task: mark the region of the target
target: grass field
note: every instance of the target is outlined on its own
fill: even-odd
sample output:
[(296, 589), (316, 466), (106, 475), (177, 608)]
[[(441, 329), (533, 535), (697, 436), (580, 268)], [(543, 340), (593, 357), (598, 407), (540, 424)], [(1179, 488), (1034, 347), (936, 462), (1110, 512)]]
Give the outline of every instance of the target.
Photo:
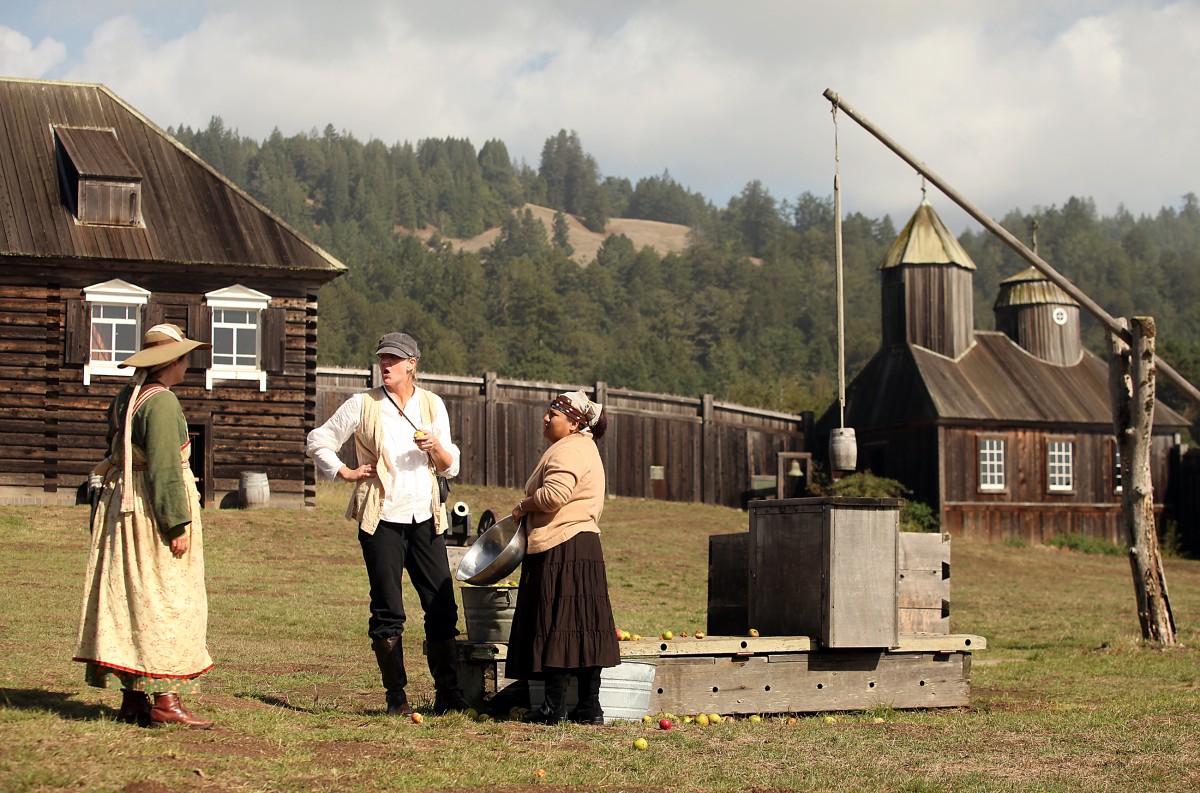
[[(211, 648), (217, 664), (189, 705), (218, 724), (214, 731), (142, 730), (113, 721), (120, 693), (86, 688), (72, 656), (87, 552), (86, 508), (3, 507), (0, 517), (0, 791), (203, 791), (544, 790), (1188, 791), (1200, 788), (1200, 656), (1200, 561), (1167, 559), (1167, 579), (1182, 647), (1165, 650), (1141, 642), (1127, 560), (1043, 547), (1018, 548), (952, 541), (952, 630), (986, 636), (989, 648), (973, 657), (971, 708), (838, 714), (831, 724), (819, 715), (802, 715), (794, 725), (772, 716), (757, 724), (741, 718), (713, 726), (682, 725), (666, 732), (642, 724), (544, 728), (512, 722), (474, 722), (461, 715), (428, 718), (421, 725), (385, 717), (378, 675), (365, 633), (366, 582), (353, 526), (341, 517), (347, 490), (333, 485), (320, 490), (317, 510), (210, 511), (205, 515)], [(614, 498), (601, 525), (618, 625), (647, 635), (705, 627), (707, 535), (746, 529), (746, 513), (723, 508)], [(405, 637), (414, 700), (428, 710), (433, 688), (419, 651), (422, 636), (418, 619)], [(511, 505), (516, 492), (455, 486), (454, 496), (479, 511)], [(638, 737), (648, 738), (649, 750), (632, 748)]]

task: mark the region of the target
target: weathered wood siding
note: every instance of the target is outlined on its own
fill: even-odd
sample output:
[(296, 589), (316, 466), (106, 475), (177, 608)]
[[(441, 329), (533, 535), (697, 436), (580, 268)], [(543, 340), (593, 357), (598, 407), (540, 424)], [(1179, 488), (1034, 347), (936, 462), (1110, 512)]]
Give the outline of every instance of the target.
[[(1079, 361), (1083, 353), (1079, 328), (1080, 310), (1077, 305), (1047, 304), (1009, 306), (995, 310), (996, 329), (1006, 335), (1031, 354), (1047, 362), (1062, 366), (1072, 366)], [(1057, 310), (1065, 313), (1066, 321), (1060, 325), (1052, 317)]]
[[(942, 529), (952, 534), (996, 541), (1014, 537), (1041, 544), (1059, 535), (1076, 533), (1121, 544), (1125, 539), (1113, 466), (1113, 440), (1110, 432), (1079, 428), (1075, 431), (1018, 428), (990, 431), (974, 428), (944, 428)], [(978, 442), (980, 437), (1003, 437), (1006, 441), (1006, 490), (994, 492), (978, 490)], [(1060, 439), (1074, 442), (1073, 490), (1062, 492), (1049, 491), (1046, 484), (1046, 442)], [(1168, 452), (1173, 440), (1168, 436), (1154, 437), (1152, 477), (1156, 482), (1166, 482)], [(1156, 485), (1155, 494), (1156, 511), (1160, 511), (1164, 495)]]
[[(113, 397), (130, 381), (125, 377), (94, 375), (90, 385), (83, 386), (82, 361), (66, 364), (68, 306), (79, 299), (81, 287), (102, 277), (75, 275), (77, 282), (67, 285), (44, 279), (43, 286), (29, 287), (26, 271), (17, 276), (4, 272), (0, 278), (0, 412), (0, 502), (71, 503), (90, 471), (106, 455), (106, 410)], [(316, 294), (283, 294), (283, 283), (249, 282), (251, 286), (273, 294), (270, 308), (282, 311), (280, 359), (267, 377), (268, 389), (262, 393), (254, 381), (217, 381), (211, 391), (205, 389), (205, 371), (195, 353), (184, 382), (174, 388), (194, 436), (193, 462), (207, 506), (233, 504), (242, 471), (267, 472), (274, 505), (300, 505), (313, 481), (311, 462), (303, 455), (306, 432), (315, 420)], [(138, 283), (152, 290), (151, 303), (145, 307), (144, 326), (149, 322), (172, 322), (186, 329), (197, 321), (200, 295), (169, 291), (175, 277), (146, 275)]]
[(971, 272), (957, 265), (908, 265), (884, 270), (882, 278), (882, 325), (884, 346), (894, 343), (911, 343), (956, 359), (972, 345), (974, 320)]
[[(542, 437), (542, 419), (549, 403), (556, 394), (583, 387), (609, 410), (609, 430), (598, 446), (605, 463), (609, 493), (617, 495), (742, 506), (755, 476), (775, 476), (777, 452), (804, 451), (805, 431), (812, 418), (750, 408), (714, 401), (711, 397), (689, 398), (609, 388), (602, 382), (591, 386), (501, 379), (490, 373), (478, 378), (419, 373), (419, 382), (446, 401), (453, 436), (463, 453), (459, 480), (471, 484), (521, 488), (547, 445)], [(358, 389), (349, 384), (348, 370), (320, 371), (317, 424), (323, 422), (346, 398), (374, 382), (366, 369), (360, 372)]]

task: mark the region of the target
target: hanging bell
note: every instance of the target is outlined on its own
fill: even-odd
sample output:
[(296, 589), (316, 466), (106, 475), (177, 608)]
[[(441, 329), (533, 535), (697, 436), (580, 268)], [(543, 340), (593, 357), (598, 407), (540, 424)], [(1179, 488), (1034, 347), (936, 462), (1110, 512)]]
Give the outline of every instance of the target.
[(789, 468), (787, 472), (787, 476), (795, 478), (804, 476), (804, 472), (800, 464), (799, 459), (793, 458)]

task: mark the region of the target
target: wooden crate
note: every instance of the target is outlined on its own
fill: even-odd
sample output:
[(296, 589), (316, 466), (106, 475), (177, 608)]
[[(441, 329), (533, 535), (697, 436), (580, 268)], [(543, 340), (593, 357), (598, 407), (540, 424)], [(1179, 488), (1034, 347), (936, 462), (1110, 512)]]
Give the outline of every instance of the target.
[[(950, 535), (901, 532), (899, 536), (897, 596), (897, 625), (899, 634), (950, 633)], [(746, 634), (748, 627), (749, 533), (743, 532), (727, 535), (714, 535), (709, 538), (708, 610), (707, 631), (710, 635), (742, 636)]]
[(897, 645), (899, 499), (853, 498), (809, 498), (753, 501), (749, 509), (750, 535), (748, 605), (748, 623), (765, 636), (819, 636), (822, 646), (830, 648), (889, 648)]
[[(984, 638), (970, 635), (904, 635), (895, 649), (823, 650), (807, 637), (743, 637), (709, 636), (703, 639), (646, 640), (621, 643), (622, 660), (653, 661), (657, 666), (649, 713), (774, 714), (865, 710), (880, 707), (903, 709), (969, 706), (971, 653), (987, 648)], [(504, 702), (503, 714), (524, 695), (524, 683), (503, 678), (503, 665), (507, 646), (460, 642), (460, 684), (471, 703), (482, 708), (493, 702)]]

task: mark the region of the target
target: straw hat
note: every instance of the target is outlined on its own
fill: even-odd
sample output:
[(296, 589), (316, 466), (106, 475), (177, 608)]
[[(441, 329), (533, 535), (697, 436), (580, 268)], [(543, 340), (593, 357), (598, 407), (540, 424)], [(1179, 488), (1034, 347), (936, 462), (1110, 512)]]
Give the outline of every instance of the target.
[(212, 344), (187, 339), (180, 328), (172, 324), (159, 324), (148, 329), (144, 336), (142, 349), (119, 363), (117, 367), (152, 368), (174, 361), (195, 349), (212, 349)]

